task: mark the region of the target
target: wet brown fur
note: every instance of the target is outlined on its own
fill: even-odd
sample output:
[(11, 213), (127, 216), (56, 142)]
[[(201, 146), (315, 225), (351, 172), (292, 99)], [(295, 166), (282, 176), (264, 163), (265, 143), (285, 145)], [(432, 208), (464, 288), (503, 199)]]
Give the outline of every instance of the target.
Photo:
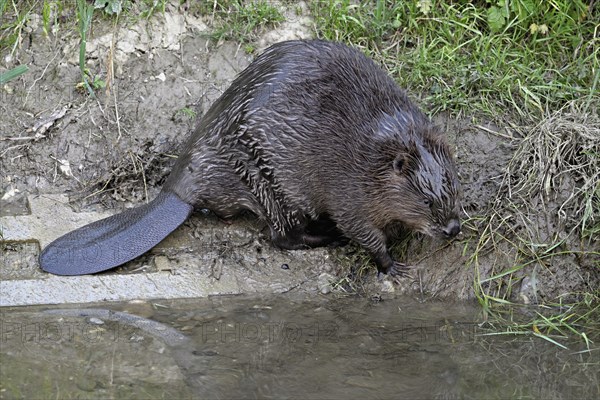
[[(244, 210), (250, 210), (269, 223), (274, 243), (285, 248), (293, 249), (325, 245), (343, 236), (356, 241), (371, 251), (381, 273), (401, 274), (405, 266), (392, 260), (386, 246), (386, 228), (391, 224), (399, 224), (432, 236), (451, 237), (458, 233), (459, 184), (451, 151), (442, 134), (383, 70), (360, 52), (344, 45), (322, 41), (289, 41), (274, 45), (252, 63), (203, 117), (187, 144), (163, 190), (173, 192), (186, 202), (200, 208), (207, 208), (227, 219)], [(314, 233), (308, 226), (332, 221), (336, 228)]]

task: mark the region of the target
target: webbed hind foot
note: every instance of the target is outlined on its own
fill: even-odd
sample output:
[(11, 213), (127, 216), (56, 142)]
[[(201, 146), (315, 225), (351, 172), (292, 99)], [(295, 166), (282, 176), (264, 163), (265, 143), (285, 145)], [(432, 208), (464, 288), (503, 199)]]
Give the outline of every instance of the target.
[(348, 241), (336, 230), (327, 230), (321, 233), (309, 232), (304, 226), (300, 226), (283, 234), (271, 229), (271, 235), (273, 244), (280, 248), (288, 250), (298, 250), (322, 247), (330, 245), (337, 245), (344, 244)]

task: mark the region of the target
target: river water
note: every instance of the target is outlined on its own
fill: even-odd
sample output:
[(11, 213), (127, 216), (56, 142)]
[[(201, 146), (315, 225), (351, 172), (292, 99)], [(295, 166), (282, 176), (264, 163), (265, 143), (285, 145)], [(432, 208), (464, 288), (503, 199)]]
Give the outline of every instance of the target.
[(83, 308), (7, 308), (0, 310), (0, 398), (49, 398), (238, 399), (508, 399), (600, 399), (600, 360), (598, 348), (585, 352), (580, 343), (565, 343), (566, 350), (537, 337), (489, 335), (477, 305), (434, 301), (420, 302), (412, 298), (370, 299), (355, 297), (305, 297), (283, 295), (270, 297), (220, 296), (204, 299), (121, 304), (109, 303)]

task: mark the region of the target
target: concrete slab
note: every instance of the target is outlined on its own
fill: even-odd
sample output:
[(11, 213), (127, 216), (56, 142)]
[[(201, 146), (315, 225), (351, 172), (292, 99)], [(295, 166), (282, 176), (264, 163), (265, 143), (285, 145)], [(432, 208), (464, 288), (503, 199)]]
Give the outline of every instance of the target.
[(197, 273), (190, 272), (175, 274), (165, 272), (124, 275), (81, 276), (74, 277), (50, 276), (44, 279), (8, 280), (0, 282), (0, 306), (8, 306), (75, 303), (87, 303), (107, 301), (127, 301), (135, 299), (178, 298), (204, 297), (214, 294), (223, 294), (240, 293), (239, 285), (233, 279), (225, 277), (217, 281)]
[[(160, 299), (195, 298), (221, 294), (264, 293), (282, 293), (297, 289), (315, 292), (325, 285), (317, 278), (325, 271), (330, 271), (334, 268), (325, 250), (296, 251), (291, 252), (278, 250), (260, 241), (254, 232), (242, 223), (231, 225), (202, 221), (192, 233), (189, 228), (179, 229), (162, 242), (142, 261), (134, 261), (135, 267), (91, 276), (56, 276), (42, 272), (37, 263), (37, 252), (54, 239), (76, 228), (110, 215), (110, 212), (73, 212), (64, 195), (29, 196), (30, 215), (0, 217), (0, 226), (5, 244), (0, 255), (0, 306), (12, 306), (81, 303)], [(8, 243), (18, 244), (18, 248), (8, 255)], [(39, 241), (41, 247), (22, 244)], [(196, 247), (190, 250), (184, 243)], [(48, 221), (61, 221), (52, 224)]]
[(27, 215), (10, 216), (0, 217), (0, 230), (4, 241), (38, 241), (42, 248), (57, 238), (75, 229), (111, 215), (111, 212), (89, 212), (75, 213), (69, 205), (69, 201), (67, 196), (63, 194), (46, 194), (38, 196), (28, 196), (28, 200), (31, 214)]

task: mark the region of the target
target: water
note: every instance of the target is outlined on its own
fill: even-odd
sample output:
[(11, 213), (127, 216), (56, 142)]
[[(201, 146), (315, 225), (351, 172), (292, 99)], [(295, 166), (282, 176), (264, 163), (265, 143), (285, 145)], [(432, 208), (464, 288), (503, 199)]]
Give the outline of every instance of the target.
[(573, 343), (566, 351), (539, 338), (485, 336), (486, 331), (481, 328), (478, 308), (470, 304), (431, 302), (420, 303), (406, 298), (378, 301), (356, 297), (336, 298), (331, 296), (308, 299), (291, 296), (251, 297), (242, 296), (228, 297), (221, 296), (207, 299), (128, 304), (102, 304), (96, 310), (81, 309), (15, 308), (1, 310), (0, 398), (115, 398), (228, 399), (232, 398), (345, 399), (472, 399), (540, 398), (547, 399), (599, 399), (599, 351), (581, 353)]

